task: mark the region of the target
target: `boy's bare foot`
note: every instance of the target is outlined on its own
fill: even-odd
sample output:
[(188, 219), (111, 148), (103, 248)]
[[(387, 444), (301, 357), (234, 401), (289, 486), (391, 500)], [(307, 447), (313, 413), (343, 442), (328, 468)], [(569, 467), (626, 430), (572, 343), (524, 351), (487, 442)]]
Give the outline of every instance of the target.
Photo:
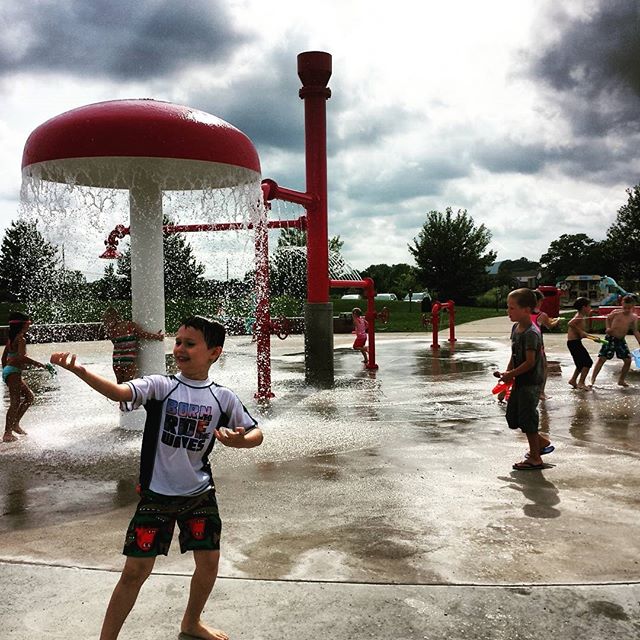
[(26, 431), (24, 431), (21, 427), (17, 426), (18, 427), (13, 428), (13, 432), (18, 434), (21, 435), (28, 435)]
[(571, 386), (575, 389), (579, 388), (575, 380), (569, 380), (568, 383)]
[(198, 623), (198, 624), (181, 629), (181, 633), (179, 635), (179, 640), (229, 640), (229, 636), (221, 630), (207, 628), (203, 623)]
[(2, 441), (5, 442), (9, 442), (18, 441), (17, 437), (12, 434), (11, 431), (5, 431), (3, 435)]
[(618, 385), (624, 387), (629, 387), (630, 385), (626, 382), (624, 380), (620, 380), (619, 382), (618, 380)]
[(585, 390), (587, 391), (592, 389), (591, 385), (582, 384), (578, 384), (575, 388), (581, 390)]

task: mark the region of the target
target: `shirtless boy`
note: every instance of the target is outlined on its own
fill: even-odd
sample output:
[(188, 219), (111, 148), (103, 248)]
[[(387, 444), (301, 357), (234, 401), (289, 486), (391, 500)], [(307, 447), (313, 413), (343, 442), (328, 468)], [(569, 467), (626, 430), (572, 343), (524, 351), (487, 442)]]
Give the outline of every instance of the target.
[(606, 317), (606, 334), (603, 345), (598, 355), (598, 360), (593, 371), (591, 380), (592, 386), (605, 361), (613, 358), (614, 353), (618, 358), (623, 360), (623, 366), (618, 381), (619, 385), (625, 387), (630, 386), (625, 381), (625, 377), (631, 366), (631, 355), (625, 337), (630, 329), (640, 345), (640, 333), (638, 329), (638, 317), (634, 312), (635, 298), (631, 295), (625, 295), (622, 300), (622, 309), (613, 311)]
[(590, 300), (584, 297), (579, 297), (576, 301), (574, 305), (576, 312), (575, 316), (568, 322), (567, 342), (567, 346), (572, 356), (575, 366), (575, 370), (573, 375), (567, 383), (575, 389), (587, 390), (589, 388), (585, 382), (589, 371), (593, 362), (588, 352), (582, 343), (582, 339), (590, 336), (585, 330), (585, 319), (591, 315), (591, 311)]

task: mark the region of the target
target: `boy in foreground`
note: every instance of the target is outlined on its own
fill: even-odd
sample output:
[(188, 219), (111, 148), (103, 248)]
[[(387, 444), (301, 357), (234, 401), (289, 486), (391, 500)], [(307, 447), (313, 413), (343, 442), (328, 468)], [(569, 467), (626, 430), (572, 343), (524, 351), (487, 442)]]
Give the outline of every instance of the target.
[(545, 468), (541, 456), (554, 450), (549, 440), (539, 434), (539, 416), (537, 408), (544, 377), (541, 334), (531, 321), (531, 314), (536, 305), (536, 297), (531, 289), (521, 288), (511, 292), (507, 299), (508, 316), (514, 323), (511, 333), (511, 348), (512, 354), (506, 371), (500, 374), (500, 379), (507, 383), (513, 380), (513, 385), (507, 405), (506, 417), (509, 428), (514, 429), (520, 428), (526, 435), (529, 445), (529, 451), (524, 460), (513, 464), (513, 470), (535, 470)]
[(221, 524), (208, 457), (216, 440), (229, 447), (250, 448), (261, 444), (263, 435), (234, 392), (217, 385), (209, 378), (209, 368), (219, 358), (224, 344), (225, 328), (218, 323), (195, 315), (183, 321), (176, 335), (173, 354), (180, 373), (174, 376), (152, 375), (118, 384), (91, 372), (76, 362), (76, 356), (68, 353), (53, 353), (50, 361), (72, 372), (101, 394), (120, 403), (123, 410), (131, 410), (143, 405), (147, 412), (141, 450), (140, 471), (140, 501), (127, 531), (123, 552), (127, 557), (120, 579), (114, 590), (105, 615), (100, 640), (115, 640), (135, 602), (141, 587), (151, 572), (158, 554), (167, 555), (176, 521), (180, 530), (179, 540), (181, 552), (193, 551), (195, 564), (188, 603), (182, 620), (180, 638), (208, 640), (229, 640), (224, 632), (204, 626), (200, 617), (215, 582), (218, 570)]
[(597, 362), (592, 373), (591, 384), (594, 385), (597, 376), (605, 362), (613, 358), (614, 352), (618, 359), (623, 359), (623, 366), (618, 381), (618, 385), (625, 387), (629, 386), (625, 379), (631, 365), (631, 355), (625, 337), (630, 329), (640, 345), (640, 333), (638, 329), (638, 318), (634, 312), (635, 298), (631, 295), (625, 295), (622, 300), (622, 309), (611, 311), (606, 318), (606, 333), (603, 344), (599, 352)]

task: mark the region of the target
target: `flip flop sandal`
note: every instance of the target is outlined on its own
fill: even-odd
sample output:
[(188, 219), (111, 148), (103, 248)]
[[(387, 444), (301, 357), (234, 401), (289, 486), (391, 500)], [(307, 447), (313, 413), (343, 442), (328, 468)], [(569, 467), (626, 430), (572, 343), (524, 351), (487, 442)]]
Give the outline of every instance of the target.
[(527, 461), (523, 461), (525, 462), (516, 463), (511, 467), (515, 470), (519, 470), (523, 471), (530, 470), (540, 470), (546, 468), (544, 463), (536, 465)]

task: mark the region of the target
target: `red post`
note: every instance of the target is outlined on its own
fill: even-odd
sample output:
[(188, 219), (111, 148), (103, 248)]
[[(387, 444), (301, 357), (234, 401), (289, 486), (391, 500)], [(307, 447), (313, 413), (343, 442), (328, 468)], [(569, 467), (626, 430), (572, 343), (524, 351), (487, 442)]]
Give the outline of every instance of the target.
[(258, 389), (255, 397), (260, 400), (265, 400), (274, 396), (271, 390), (271, 371), (270, 348), (271, 322), (269, 306), (269, 272), (268, 249), (268, 226), (266, 218), (266, 207), (261, 210), (260, 217), (255, 227), (256, 283), (256, 317), (255, 324), (256, 330)]
[(455, 305), (454, 301), (450, 300), (445, 303), (441, 303), (437, 301), (433, 303), (432, 308), (432, 349), (439, 349), (440, 347), (438, 340), (439, 324), (441, 309), (446, 309), (449, 313), (449, 342), (452, 346), (456, 343), (455, 332)]
[(308, 303), (327, 303), (329, 299), (329, 282), (327, 202), (326, 118), (326, 101), (332, 94), (327, 86), (332, 70), (332, 59), (330, 54), (323, 52), (305, 52), (298, 55), (298, 74), (303, 85), (299, 92), (300, 97), (304, 100), (305, 114), (306, 192), (313, 197), (313, 202), (307, 205), (308, 218), (307, 223), (307, 247)]
[(441, 306), (442, 306), (440, 302), (437, 301), (432, 304), (432, 342), (431, 349), (439, 349), (440, 347), (438, 341), (439, 321), (439, 317)]
[(368, 324), (368, 360), (366, 368), (372, 370), (377, 370), (378, 366), (375, 361), (375, 322), (376, 318), (375, 303), (375, 292), (374, 283), (371, 278), (366, 277), (363, 280), (365, 284), (365, 291), (367, 298), (367, 310), (365, 314), (365, 318)]
[(447, 303), (447, 307), (449, 312), (449, 343), (453, 346), (456, 341), (455, 334), (455, 304), (453, 300), (449, 300)]

